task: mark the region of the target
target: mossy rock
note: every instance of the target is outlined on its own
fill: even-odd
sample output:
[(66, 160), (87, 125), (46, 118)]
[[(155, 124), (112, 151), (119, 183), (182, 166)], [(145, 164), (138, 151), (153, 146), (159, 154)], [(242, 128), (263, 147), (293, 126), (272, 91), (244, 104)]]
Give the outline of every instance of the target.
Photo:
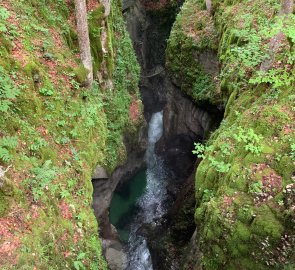
[[(256, 76), (264, 57), (268, 55), (263, 46), (269, 42), (263, 34), (265, 30), (270, 31), (276, 20), (277, 13), (280, 8), (281, 1), (258, 1), (213, 1), (213, 16), (216, 30), (219, 34), (218, 56), (222, 71), (219, 75), (221, 96), (227, 100), (225, 118), (217, 131), (213, 133), (206, 145), (212, 149), (207, 151), (204, 159), (200, 164), (196, 173), (196, 194), (197, 202), (195, 217), (199, 230), (200, 247), (203, 254), (202, 262), (205, 269), (273, 269), (284, 268), (280, 256), (284, 257), (287, 266), (291, 259), (282, 254), (278, 255), (274, 253), (271, 259), (275, 261), (277, 267), (265, 264), (269, 259), (267, 252), (262, 250), (262, 242), (268, 239), (272, 251), (280, 248), (280, 240), (283, 234), (294, 234), (290, 230), (290, 225), (294, 219), (291, 213), (290, 204), (286, 204), (286, 198), (283, 193), (284, 187), (291, 184), (295, 169), (290, 148), (295, 138), (292, 132), (294, 119), (294, 99), (292, 92), (294, 88), (293, 71), (289, 72), (287, 76), (292, 78), (290, 84), (275, 88), (272, 83), (253, 83), (250, 76)], [(181, 46), (182, 39), (185, 49), (191, 46), (190, 50), (197, 50), (190, 42), (186, 42), (183, 25), (184, 21), (177, 21), (172, 31), (171, 48), (178, 48), (173, 53), (185, 52)], [(264, 182), (269, 176), (275, 182), (276, 188), (269, 192), (267, 199), (263, 200), (263, 190), (251, 190), (251, 184)], [(172, 54), (167, 57), (171, 64), (170, 68), (174, 69), (179, 77), (181, 58)], [(291, 54), (288, 46), (282, 48), (276, 57), (286, 65)], [(214, 207), (201, 199), (205, 190), (212, 190), (214, 194), (213, 200), (218, 203)], [(229, 164), (229, 169), (223, 173), (218, 172), (218, 167), (214, 168), (209, 159)], [(216, 256), (212, 248), (213, 244), (223, 248), (225, 255), (222, 263)], [(192, 18), (192, 23), (201, 31), (204, 27), (199, 18)], [(230, 155), (226, 155), (222, 146), (226, 142), (230, 147)], [(247, 138), (247, 130), (252, 130), (255, 135), (252, 139)], [(219, 235), (218, 242), (213, 240), (215, 233)], [(295, 18), (291, 16), (284, 19), (289, 22)], [(249, 50), (253, 50), (250, 57), (245, 56)], [(219, 213), (213, 210), (217, 207), (221, 209)], [(188, 59), (189, 51), (183, 58)], [(245, 131), (239, 134), (239, 128)], [(191, 5), (194, 1), (187, 0)], [(261, 137), (256, 141), (255, 136)], [(276, 72), (276, 66), (272, 70)], [(253, 149), (249, 149), (252, 143)]]
[(284, 228), (280, 221), (278, 220), (277, 219), (273, 213), (267, 205), (263, 205), (257, 209), (257, 215), (251, 225), (251, 231), (254, 233), (263, 237), (267, 237), (268, 236), (273, 240), (279, 240), (284, 230)]
[(33, 82), (35, 84), (41, 83), (42, 79), (40, 68), (40, 66), (33, 61), (31, 62), (30, 62), (24, 67), (24, 71), (25, 75), (27, 75)]
[[(220, 102), (217, 83), (214, 79), (214, 72), (205, 71), (209, 67), (201, 60), (205, 54), (207, 59), (209, 53), (211, 58), (216, 54), (217, 44), (217, 38), (213, 22), (210, 16), (206, 10), (203, 10), (199, 2), (194, 0), (190, 1), (186, 1), (181, 11), (178, 15), (171, 32), (166, 51), (166, 57), (167, 61), (166, 65), (171, 72), (174, 81), (180, 86), (181, 90), (193, 98), (196, 103), (208, 102), (216, 104)], [(215, 62), (211, 59), (211, 66), (209, 70), (218, 69), (217, 64), (212, 64)]]

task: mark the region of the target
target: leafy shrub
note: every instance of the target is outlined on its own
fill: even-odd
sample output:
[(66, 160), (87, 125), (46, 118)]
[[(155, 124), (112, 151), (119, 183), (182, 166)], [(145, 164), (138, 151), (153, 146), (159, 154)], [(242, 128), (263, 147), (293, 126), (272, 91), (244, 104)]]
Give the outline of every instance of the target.
[(245, 144), (244, 146), (245, 150), (258, 155), (260, 154), (262, 150), (262, 146), (260, 144), (263, 139), (263, 137), (264, 136), (255, 134), (254, 130), (251, 128), (247, 130), (243, 129), (242, 127), (238, 127), (238, 133), (233, 135), (233, 137), (237, 142), (241, 142)]

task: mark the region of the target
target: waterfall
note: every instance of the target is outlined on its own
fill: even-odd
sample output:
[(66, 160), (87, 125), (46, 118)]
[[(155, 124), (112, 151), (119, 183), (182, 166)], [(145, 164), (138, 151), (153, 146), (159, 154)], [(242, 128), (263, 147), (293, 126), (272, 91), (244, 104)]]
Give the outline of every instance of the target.
[(158, 112), (153, 114), (149, 123), (148, 138), (148, 146), (146, 154), (146, 158), (147, 168), (146, 172), (147, 184), (144, 194), (138, 199), (137, 203), (140, 208), (140, 210), (131, 228), (131, 231), (128, 243), (129, 248), (128, 252), (129, 256), (129, 264), (126, 270), (153, 270), (150, 253), (148, 249), (146, 239), (143, 237), (136, 234), (141, 225), (147, 223), (152, 224), (163, 215), (165, 211), (164, 208), (163, 203), (166, 197), (166, 175), (163, 161), (155, 153), (155, 143), (161, 138), (163, 131), (163, 112)]

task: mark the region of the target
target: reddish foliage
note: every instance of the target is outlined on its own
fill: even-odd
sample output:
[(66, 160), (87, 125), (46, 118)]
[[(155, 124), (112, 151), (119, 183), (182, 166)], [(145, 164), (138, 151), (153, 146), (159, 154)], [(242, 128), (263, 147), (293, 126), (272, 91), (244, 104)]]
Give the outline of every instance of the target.
[(291, 127), (290, 126), (288, 123), (283, 129), (284, 134), (287, 135), (294, 132), (294, 129)]
[(50, 31), (52, 37), (55, 44), (55, 46), (59, 47), (59, 48), (63, 47), (64, 43), (62, 39), (60, 34), (58, 34), (56, 30), (51, 28), (49, 31)]
[(231, 206), (234, 200), (234, 197), (229, 197), (225, 195), (224, 198), (224, 202), (229, 208)]
[(282, 190), (282, 177), (276, 174), (274, 170), (271, 169), (269, 165), (263, 164), (255, 164), (252, 168), (252, 172), (253, 176), (257, 173), (261, 174), (261, 182), (262, 186), (260, 192), (255, 192), (257, 193), (255, 198), (254, 201), (259, 204), (263, 202), (265, 202), (273, 198), (276, 194)]
[(75, 244), (79, 241), (80, 237), (80, 235), (76, 232), (75, 232), (73, 240)]
[(9, 214), (12, 216), (0, 218), (0, 240), (1, 238), (0, 247), (0, 261), (10, 263), (14, 266), (17, 262), (17, 256), (15, 252), (20, 246), (21, 242), (21, 232), (27, 228), (27, 224), (23, 221), (23, 212), (21, 209), (17, 209), (12, 213)]
[(17, 39), (13, 41), (15, 45), (13, 49), (12, 48), (12, 53), (11, 53), (13, 57), (21, 63), (22, 67), (23, 67), (27, 64), (25, 59), (26, 59), (27, 54), (23, 47), (23, 45), (20, 40)]
[(88, 0), (87, 3), (87, 11), (90, 12), (97, 8), (99, 5), (99, 4), (98, 0)]
[[(263, 187), (263, 191), (269, 193), (269, 194), (274, 193), (275, 193), (281, 190), (282, 186), (282, 180), (281, 176), (279, 176), (273, 171), (262, 176), (261, 182), (262, 182)], [(252, 168), (252, 172), (253, 174), (258, 173), (262, 173), (266, 170), (269, 169), (269, 166), (265, 164), (255, 164)]]
[(68, 233), (66, 231), (60, 239), (63, 241), (66, 241), (68, 237)]
[(63, 252), (64, 259), (65, 258), (66, 258), (72, 255), (72, 253), (70, 251), (67, 251)]
[(73, 215), (68, 204), (64, 201), (62, 201), (59, 207), (61, 212), (61, 215), (64, 217), (62, 218), (68, 219), (72, 219)]
[(140, 115), (140, 111), (138, 102), (135, 96), (132, 97), (132, 102), (129, 109), (129, 117), (131, 121), (135, 122), (139, 119)]
[(282, 182), (282, 177), (275, 174), (276, 173), (271, 173), (268, 175), (264, 175), (262, 178), (263, 189), (264, 191), (270, 193), (268, 194), (276, 195), (274, 194), (281, 190)]

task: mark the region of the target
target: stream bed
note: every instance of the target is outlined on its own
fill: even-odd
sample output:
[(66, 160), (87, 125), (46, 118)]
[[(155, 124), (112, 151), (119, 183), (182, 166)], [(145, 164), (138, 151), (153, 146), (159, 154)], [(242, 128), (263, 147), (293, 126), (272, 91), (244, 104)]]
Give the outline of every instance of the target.
[(167, 196), (166, 186), (167, 184), (167, 175), (163, 160), (155, 154), (155, 143), (161, 138), (163, 131), (163, 112), (154, 113), (149, 123), (148, 140), (148, 147), (146, 153), (146, 160), (147, 168), (138, 172), (134, 177), (125, 183), (120, 189), (115, 191), (110, 208), (110, 221), (116, 228), (123, 243), (125, 244), (128, 256), (128, 266), (125, 270), (153, 270), (150, 253), (147, 244), (146, 239), (140, 235), (140, 230), (145, 223), (151, 226), (156, 223), (158, 219), (162, 217), (165, 212), (164, 202)]

